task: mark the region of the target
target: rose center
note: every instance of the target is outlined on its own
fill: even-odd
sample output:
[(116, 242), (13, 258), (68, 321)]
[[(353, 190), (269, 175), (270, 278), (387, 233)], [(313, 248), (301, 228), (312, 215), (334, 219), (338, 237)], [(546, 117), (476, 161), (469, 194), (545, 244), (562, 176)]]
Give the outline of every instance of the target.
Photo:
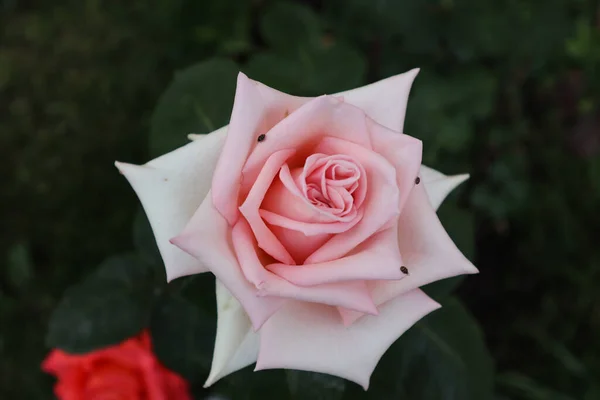
[(295, 168), (291, 168), (287, 163), (282, 165), (276, 178), (271, 184), (260, 206), (260, 215), (280, 242), (297, 264), (302, 264), (306, 258), (330, 239), (332, 235), (345, 232), (361, 221), (363, 214), (362, 205), (365, 201), (367, 189), (367, 175), (363, 166), (352, 157), (345, 155), (331, 155), (316, 153), (304, 158), (304, 163), (299, 165), (294, 162)]
[(300, 174), (297, 182), (304, 195), (313, 205), (338, 217), (343, 217), (349, 214), (354, 208), (362, 203), (364, 190), (358, 191), (365, 178), (364, 172), (360, 164), (350, 157), (342, 155), (334, 155), (314, 154), (308, 157)]

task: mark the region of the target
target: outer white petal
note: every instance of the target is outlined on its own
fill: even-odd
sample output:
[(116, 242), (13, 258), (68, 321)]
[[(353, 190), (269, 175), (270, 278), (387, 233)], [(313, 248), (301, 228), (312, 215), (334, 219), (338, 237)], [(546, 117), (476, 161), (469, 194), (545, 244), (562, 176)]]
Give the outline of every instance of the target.
[(197, 140), (201, 139), (205, 137), (209, 134), (218, 135), (226, 135), (228, 127), (228, 125), (226, 125), (216, 130), (211, 133), (206, 134), (191, 133), (186, 136), (190, 140)]
[(360, 108), (368, 115), (378, 123), (398, 132), (403, 132), (404, 121), (409, 94), (413, 82), (419, 71), (417, 68), (404, 73), (390, 77), (362, 87), (336, 94), (343, 97), (344, 101)]
[(254, 331), (247, 315), (241, 305), (231, 294), (220, 281), (216, 280), (216, 291), (218, 318), (217, 325), (217, 332), (210, 374), (203, 386), (208, 387), (223, 377), (256, 362), (259, 348), (259, 336)]
[(367, 389), (371, 374), (381, 357), (393, 342), (420, 319), (440, 306), (418, 288), (395, 298), (381, 306), (379, 316), (365, 316), (347, 328), (342, 324), (335, 308), (303, 302), (291, 302), (269, 319), (261, 330), (261, 344), (256, 370), (280, 368), (314, 371), (339, 376), (357, 383)]
[(215, 166), (226, 135), (226, 129), (222, 128), (216, 131), (149, 162), (141, 166), (118, 162), (114, 163), (120, 171), (128, 180), (138, 196), (149, 220), (159, 249), (164, 262), (168, 281), (182, 276), (208, 271), (196, 259), (170, 243), (169, 239), (179, 234), (184, 228), (209, 191)]
[(445, 175), (442, 173), (424, 165), (421, 165), (420, 172), (420, 176), (425, 188), (431, 204), (434, 209), (437, 210), (449, 193), (469, 178), (469, 174), (464, 174), (449, 176)]

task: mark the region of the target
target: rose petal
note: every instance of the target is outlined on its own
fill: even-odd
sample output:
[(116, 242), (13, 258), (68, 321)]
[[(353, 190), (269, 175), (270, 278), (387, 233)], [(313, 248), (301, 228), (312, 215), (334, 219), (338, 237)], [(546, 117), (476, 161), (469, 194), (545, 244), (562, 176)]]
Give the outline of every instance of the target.
[[(328, 155), (315, 153), (306, 158), (305, 163), (302, 169), (297, 169), (299, 173), (295, 178), (299, 188), (304, 196), (308, 197), (308, 183), (315, 184), (319, 184), (322, 195), (326, 195), (327, 188), (339, 188), (344, 187), (349, 193), (354, 193), (353, 202), (358, 207), (362, 206), (367, 189), (366, 175), (363, 167), (349, 156), (340, 154)], [(340, 179), (340, 173), (344, 176)]]
[(169, 239), (181, 232), (210, 189), (212, 174), (216, 164), (219, 151), (225, 140), (226, 129), (220, 129), (195, 141), (140, 166), (117, 162), (115, 164), (122, 174), (127, 178), (140, 200), (151, 225), (158, 247), (164, 262), (168, 281), (184, 276), (208, 271), (205, 267), (196, 259), (169, 243)]
[(216, 280), (217, 313), (218, 313), (216, 338), (211, 370), (203, 387), (209, 387), (223, 377), (256, 362), (259, 348), (259, 335), (252, 329), (252, 325), (242, 306), (231, 294), (220, 281)]
[(254, 239), (249, 224), (244, 220), (240, 218), (233, 229), (232, 238), (237, 257), (240, 261), (246, 278), (258, 288), (260, 296), (275, 296), (310, 302), (339, 306), (371, 314), (377, 314), (377, 310), (374, 306), (365, 283), (361, 281), (331, 283), (309, 287), (299, 287), (276, 275), (264, 268), (257, 254), (259, 250)]
[(244, 202), (239, 208), (240, 211), (250, 225), (260, 247), (275, 259), (288, 264), (295, 264), (295, 261), (279, 240), (267, 226), (261, 217), (259, 212), (259, 208), (264, 200), (266, 193), (284, 163), (296, 150), (283, 149), (273, 153), (266, 161), (258, 176), (254, 182)]
[(212, 189), (213, 201), (216, 207), (232, 226), (236, 222), (239, 213), (237, 201), (239, 191), (241, 172), (248, 156), (257, 143), (257, 137), (265, 132), (310, 99), (287, 95), (250, 79), (241, 72), (238, 76), (236, 93), (227, 138), (217, 165), (214, 175)]
[(275, 181), (267, 194), (263, 203), (262, 208), (268, 211), (287, 217), (291, 219), (309, 223), (339, 223), (338, 225), (346, 226), (349, 230), (348, 224), (354, 225), (355, 216), (345, 216), (341, 217), (333, 215), (329, 210), (325, 210), (312, 204), (303, 193), (296, 183), (299, 178), (300, 171), (297, 169), (292, 173), (286, 163), (282, 167), (279, 173), (279, 180)]
[(271, 154), (282, 149), (293, 148), (301, 155), (315, 146), (324, 135), (341, 138), (367, 148), (371, 149), (370, 138), (367, 128), (365, 113), (359, 109), (330, 96), (321, 96), (310, 101), (273, 127), (267, 134), (265, 140), (256, 146), (248, 158), (243, 170), (244, 180), (251, 184), (259, 173), (263, 165)]
[[(266, 210), (260, 210), (260, 214), (262, 217), (268, 224), (303, 233), (305, 240), (315, 236), (319, 236), (325, 234), (333, 234), (342, 233), (352, 228), (355, 224), (359, 222), (363, 215), (362, 210), (356, 212), (354, 219), (349, 222), (313, 223), (294, 220)], [(287, 241), (291, 246), (295, 243)], [(289, 250), (289, 246), (285, 247)]]
[[(371, 84), (343, 92), (331, 95), (347, 103), (355, 106), (365, 111), (368, 116), (379, 123), (395, 131), (402, 132), (409, 93), (413, 82), (420, 70), (417, 68), (404, 73), (389, 77)], [(270, 93), (271, 98), (275, 98), (280, 95), (287, 96), (282, 93), (256, 82), (259, 86), (261, 92)], [(307, 101), (312, 98), (293, 97), (292, 102), (298, 102)], [(198, 136), (194, 135), (194, 139)]]
[(61, 350), (53, 349), (43, 361), (41, 365), (42, 370), (47, 373), (56, 375), (68, 372), (79, 360), (69, 356), (68, 354)]
[(399, 205), (401, 212), (404, 205), (415, 182), (421, 164), (422, 150), (422, 142), (419, 140), (410, 136), (393, 131), (369, 119), (369, 128), (372, 140), (373, 150), (388, 160), (395, 168), (398, 187), (400, 192)]
[(403, 293), (432, 282), (462, 274), (473, 274), (478, 272), (477, 268), (461, 253), (443, 227), (429, 201), (425, 189), (422, 185), (417, 185), (413, 189), (405, 207), (405, 211), (401, 215), (399, 221), (399, 243), (400, 251), (403, 256), (405, 264), (409, 271), (409, 276), (399, 281), (385, 283), (396, 288), (396, 293)]
[(271, 297), (258, 297), (256, 288), (245, 279), (231, 243), (231, 228), (226, 220), (213, 205), (212, 196), (207, 195), (205, 199), (181, 234), (171, 240), (173, 244), (200, 260), (228, 289), (244, 307), (256, 330), (278, 309), (282, 306), (285, 300)]
[(299, 302), (290, 302), (284, 308), (265, 323), (260, 333), (260, 348), (256, 370), (283, 368), (319, 372), (339, 376), (357, 383), (367, 389), (372, 372), (382, 355), (394, 341), (420, 319), (440, 306), (420, 290), (414, 290), (396, 298), (383, 306), (378, 316), (367, 316), (349, 327), (341, 325), (335, 308)]
[(305, 264), (314, 264), (337, 259), (344, 256), (355, 247), (381, 229), (399, 213), (399, 192), (396, 181), (396, 172), (394, 168), (386, 159), (374, 152), (351, 142), (332, 137), (324, 137), (314, 152), (329, 154), (347, 154), (358, 160), (366, 171), (369, 186), (366, 199), (362, 207), (364, 212), (363, 217), (359, 223), (350, 230), (333, 236), (330, 240), (306, 259)]
[(327, 262), (312, 264), (306, 264), (302, 266), (291, 266), (283, 264), (271, 264), (267, 266), (269, 270), (288, 281), (301, 286), (319, 285), (325, 283), (340, 282), (356, 280), (376, 280), (401, 279), (405, 276), (400, 269), (403, 264), (401, 256), (397, 246), (398, 240), (398, 230), (395, 226), (375, 234), (360, 245), (347, 256)]
[[(368, 283), (375, 303), (380, 306), (396, 297), (429, 283), (459, 275), (479, 273), (477, 269), (460, 251), (452, 241), (443, 227), (429, 201), (423, 185), (417, 185), (413, 189), (398, 222), (399, 230), (399, 248), (409, 275), (398, 281), (376, 281)], [(342, 316), (346, 325), (358, 320), (362, 315), (354, 311), (344, 310)]]
[[(240, 208), (256, 233), (259, 240), (259, 245), (277, 260), (285, 262), (288, 253), (293, 260), (287, 259), (288, 264), (302, 264), (304, 260), (330, 238), (331, 234), (343, 232), (349, 229), (359, 222), (362, 217), (362, 213), (355, 210), (347, 216), (341, 217), (334, 216), (329, 212), (313, 205), (300, 191), (291, 175), (287, 164), (282, 165), (278, 175), (271, 183), (267, 185), (267, 179), (262, 179), (273, 156), (268, 159), (256, 182), (264, 182), (259, 191), (255, 186), (251, 189), (245, 204)], [(264, 198), (259, 198), (256, 194), (265, 190)], [(255, 211), (257, 204), (261, 207), (258, 217)], [(268, 173), (269, 179), (276, 168), (272, 167)], [(299, 168), (295, 171), (300, 174)]]
[(311, 204), (296, 185), (287, 165), (283, 165), (279, 174), (269, 189), (261, 206), (260, 214), (264, 221), (268, 223), (271, 230), (285, 247), (297, 264), (302, 264), (308, 256), (330, 239), (331, 234), (340, 233), (348, 230), (358, 223), (362, 217), (362, 209), (358, 211), (354, 210), (348, 216), (338, 217)]
[(383, 125), (395, 131), (399, 132), (403, 132), (404, 119), (408, 98), (412, 84), (420, 69), (412, 69), (410, 71), (381, 80), (372, 84), (338, 94), (344, 97), (344, 101), (356, 106), (361, 109), (374, 120)]
[(302, 265), (307, 257), (319, 248), (331, 238), (332, 234), (317, 234), (308, 236), (301, 232), (296, 230), (289, 229), (275, 225), (269, 225), (271, 230), (279, 239), (283, 243), (299, 265)]
[(145, 331), (139, 335), (129, 338), (120, 343), (96, 350), (88, 353), (72, 354), (56, 349), (51, 352), (42, 364), (42, 369), (49, 373), (58, 374), (67, 373), (72, 369), (77, 369), (92, 364), (101, 360), (109, 360), (116, 364), (126, 368), (136, 369), (144, 365), (148, 365), (153, 366), (154, 356), (151, 352), (151, 344), (149, 334)]
[(449, 176), (443, 174), (435, 170), (424, 165), (422, 165), (420, 169), (420, 176), (428, 195), (432, 207), (437, 210), (449, 193), (456, 188), (456, 187), (469, 178), (469, 174), (464, 174)]

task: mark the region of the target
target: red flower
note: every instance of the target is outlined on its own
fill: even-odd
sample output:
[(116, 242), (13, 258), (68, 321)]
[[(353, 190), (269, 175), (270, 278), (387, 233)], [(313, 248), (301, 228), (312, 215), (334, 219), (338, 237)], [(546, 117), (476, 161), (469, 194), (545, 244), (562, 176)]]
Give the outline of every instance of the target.
[(85, 354), (69, 354), (57, 349), (53, 350), (42, 363), (42, 369), (46, 372), (56, 376), (58, 381), (55, 387), (55, 394), (61, 400), (191, 400), (188, 384), (183, 378), (162, 366), (153, 353), (149, 333), (144, 332), (138, 336), (129, 339), (119, 344)]

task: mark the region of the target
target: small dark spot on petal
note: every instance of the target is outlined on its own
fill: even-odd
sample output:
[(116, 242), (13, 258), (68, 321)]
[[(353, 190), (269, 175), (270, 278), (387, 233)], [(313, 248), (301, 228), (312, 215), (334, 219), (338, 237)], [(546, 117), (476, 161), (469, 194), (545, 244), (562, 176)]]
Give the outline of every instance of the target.
[(417, 185), (419, 184), (421, 180), (420, 177), (417, 176), (415, 180), (415, 184)]
[(400, 268), (401, 272), (407, 275), (409, 274), (409, 272), (407, 268), (408, 267), (402, 266)]
[(266, 139), (266, 135), (265, 134), (261, 134), (260, 136), (259, 134), (257, 141), (260, 142), (264, 141)]

